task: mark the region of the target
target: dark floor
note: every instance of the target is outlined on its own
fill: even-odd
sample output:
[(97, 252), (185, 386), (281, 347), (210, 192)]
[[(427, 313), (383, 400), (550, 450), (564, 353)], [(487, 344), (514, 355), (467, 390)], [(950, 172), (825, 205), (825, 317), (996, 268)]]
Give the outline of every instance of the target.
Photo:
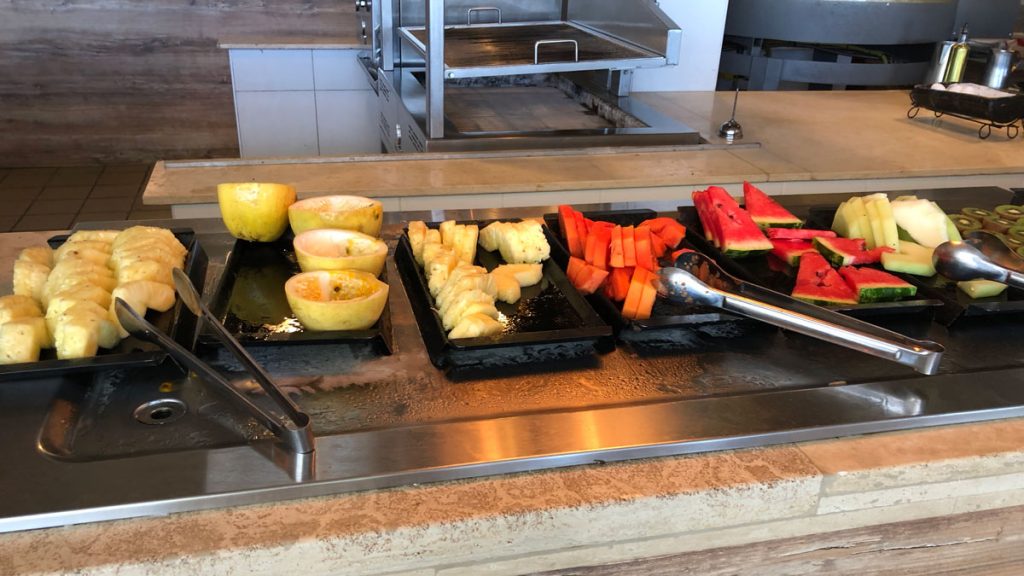
[(152, 165), (109, 165), (41, 168), (0, 168), (0, 232), (69, 229), (79, 222), (158, 219), (170, 217), (170, 208), (164, 207), (144, 206), (141, 196), (151, 171)]

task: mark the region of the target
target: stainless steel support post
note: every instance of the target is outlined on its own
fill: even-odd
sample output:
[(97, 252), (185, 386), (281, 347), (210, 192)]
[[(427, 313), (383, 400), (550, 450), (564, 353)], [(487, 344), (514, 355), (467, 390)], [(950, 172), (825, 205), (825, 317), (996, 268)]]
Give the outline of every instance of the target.
[(427, 127), (428, 137), (434, 139), (439, 139), (444, 137), (444, 37), (445, 0), (427, 0), (426, 26), (428, 30), (426, 80)]

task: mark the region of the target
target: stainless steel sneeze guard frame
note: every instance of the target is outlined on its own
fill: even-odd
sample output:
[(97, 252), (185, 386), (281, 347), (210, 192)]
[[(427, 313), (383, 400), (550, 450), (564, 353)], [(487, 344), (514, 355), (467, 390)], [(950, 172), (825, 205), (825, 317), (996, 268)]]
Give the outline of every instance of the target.
[[(650, 354), (624, 346), (590, 361), (536, 371), (461, 379), (444, 375), (429, 364), (398, 274), (389, 271), (397, 353), (387, 358), (352, 356), (337, 346), (316, 370), (354, 371), (361, 365), (397, 367), (372, 384), (304, 395), (298, 401), (312, 416), (318, 433), (315, 455), (290, 455), (271, 440), (229, 436), (230, 443), (183, 451), (180, 447), (157, 453), (64, 458), (42, 454), (41, 426), (63, 386), (85, 390), (94, 382), (53, 378), (0, 384), (0, 456), (4, 462), (0, 487), (8, 497), (0, 501), (0, 532), (138, 516), (145, 516), (601, 462), (759, 446), (891, 430), (1024, 416), (1024, 351), (1004, 337), (1020, 320), (986, 319), (958, 334), (936, 323), (912, 324), (908, 330), (944, 343), (948, 351), (939, 375), (921, 378), (906, 368), (804, 337), (768, 329), (741, 336), (713, 336), (699, 342), (683, 338), (670, 350)], [(211, 270), (206, 295), (232, 241), (213, 220), (193, 224), (210, 254)], [(163, 427), (125, 422), (137, 402), (105, 415), (120, 422), (116, 430), (182, 435), (187, 416)], [(449, 211), (443, 218), (470, 219), (539, 216), (552, 208)], [(394, 238), (403, 218), (438, 218), (439, 214), (388, 214), (387, 238)], [(1005, 202), (1011, 194), (989, 189), (962, 192), (964, 196)], [(109, 391), (142, 389), (147, 382), (129, 379)], [(142, 439), (128, 434), (116, 438), (129, 445)], [(210, 420), (220, 414), (216, 410), (191, 416)], [(267, 363), (276, 379), (279, 365)], [(677, 201), (657, 208), (670, 212)], [(603, 204), (595, 209), (627, 208)]]

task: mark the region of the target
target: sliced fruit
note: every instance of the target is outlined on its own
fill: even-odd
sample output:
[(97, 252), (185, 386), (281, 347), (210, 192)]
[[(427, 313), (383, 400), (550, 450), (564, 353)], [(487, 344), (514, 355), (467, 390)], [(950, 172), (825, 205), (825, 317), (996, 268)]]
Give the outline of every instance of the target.
[(543, 274), (543, 264), (525, 264), (508, 264), (500, 265), (491, 272), (493, 274), (507, 274), (513, 276), (519, 283), (521, 287), (527, 287), (535, 285), (541, 281)]
[(1008, 230), (1005, 234), (1009, 237), (1024, 241), (1024, 226), (1018, 225)]
[(23, 295), (7, 295), (0, 298), (0, 324), (13, 320), (25, 317), (43, 317), (43, 312), (39, 305), (33, 298)]
[(1016, 221), (1023, 217), (1024, 217), (1024, 207), (1015, 205), (1000, 205), (995, 207), (994, 212), (998, 216), (1008, 220)]
[(485, 273), (468, 273), (452, 281), (447, 283), (437, 295), (435, 299), (435, 307), (443, 316), (454, 302), (458, 299), (458, 295), (468, 291), (475, 290), (483, 291), (494, 299), (494, 293), (488, 289), (490, 275)]
[(567, 205), (560, 205), (558, 208), (559, 227), (566, 242), (571, 256), (581, 257), (582, 253), (582, 248), (581, 239), (578, 233), (575, 222), (576, 216), (576, 211)]
[(984, 209), (973, 207), (966, 207), (961, 209), (961, 213), (976, 219), (980, 221), (986, 218), (996, 215), (991, 211)]
[(975, 230), (980, 230), (982, 227), (980, 220), (963, 214), (947, 214), (947, 216), (959, 232), (967, 232)]
[(39, 317), (32, 317), (10, 321), (0, 325), (0, 364), (11, 364), (27, 362), (36, 362), (39, 358), (41, 349), (53, 347), (53, 343), (44, 319)]
[(576, 279), (586, 264), (584, 260), (583, 260), (574, 256), (570, 256), (566, 272), (568, 278), (575, 286), (576, 282)]
[(414, 257), (417, 261), (421, 261), (422, 257), (422, 250), (426, 237), (427, 227), (423, 221), (409, 221), (407, 234)]
[(891, 204), (887, 196), (883, 193), (872, 195), (874, 207), (879, 218), (882, 234), (882, 238), (877, 242), (876, 247), (885, 246), (890, 248), (894, 251), (898, 251), (899, 243), (898, 227), (893, 214)]
[(51, 269), (45, 265), (38, 262), (27, 260), (19, 260), (14, 263), (12, 282), (14, 295), (18, 295), (29, 296), (41, 304), (44, 289)]
[(354, 270), (322, 271), (301, 273), (289, 279), (284, 286), (288, 302), (299, 321), (309, 330), (356, 330), (369, 328), (377, 322), (388, 300), (388, 285), (378, 280), (373, 274)]
[(802, 221), (766, 194), (751, 183), (744, 181), (743, 185), (745, 210), (749, 213), (754, 222), (763, 228), (773, 227), (780, 228), (799, 228), (803, 225)]
[(851, 265), (855, 257), (865, 249), (865, 240), (861, 239), (831, 238), (818, 237), (812, 238), (812, 243), (816, 250), (828, 261), (837, 266), (846, 266)]
[(717, 246), (718, 242), (716, 238), (716, 233), (714, 228), (716, 224), (712, 209), (709, 194), (705, 191), (693, 191), (691, 195), (693, 203), (704, 232), (704, 238)]
[(662, 257), (666, 252), (668, 248), (663, 239), (656, 233), (653, 230), (650, 235), (651, 247), (652, 255), (656, 261)]
[[(868, 214), (868, 220), (871, 227), (871, 234), (865, 236), (866, 246), (869, 250), (879, 246), (884, 245), (885, 236), (883, 230), (881, 218), (879, 214), (875, 200), (869, 198), (864, 201), (865, 208)], [(870, 236), (871, 241), (868, 241), (868, 236)]]
[(623, 241), (623, 231), (621, 226), (615, 226), (612, 231), (612, 236), (609, 251), (609, 261), (608, 263), (611, 268), (621, 268), (625, 267)]
[(657, 235), (663, 241), (667, 248), (675, 249), (681, 243), (685, 236), (686, 228), (679, 222), (673, 218), (663, 217), (659, 217), (643, 221), (639, 226), (650, 228), (653, 234)]
[(839, 269), (839, 273), (856, 292), (859, 303), (890, 301), (898, 300), (916, 295), (917, 287), (891, 274), (877, 269), (864, 267), (856, 268), (847, 266)]
[(388, 249), (386, 243), (378, 238), (350, 230), (334, 229), (315, 229), (298, 234), (292, 241), (298, 263), (302, 271), (306, 272), (320, 270), (361, 270), (379, 276), (384, 267)]
[(984, 229), (998, 233), (1002, 233), (1007, 231), (1017, 223), (1015, 221), (996, 216), (992, 216), (982, 220), (982, 225)]
[(794, 228), (768, 228), (765, 233), (769, 239), (790, 240), (809, 240), (815, 237), (837, 237), (837, 232), (829, 230), (818, 230), (803, 228), (798, 229)]
[(1007, 285), (989, 280), (979, 279), (978, 280), (964, 281), (957, 282), (957, 287), (973, 299), (984, 298), (997, 296), (1006, 290)]
[(740, 208), (724, 189), (712, 186), (707, 191), (710, 199), (713, 222), (718, 247), (725, 255), (737, 258), (745, 257), (763, 253), (771, 250), (772, 245), (746, 211)]
[(465, 315), (475, 313), (485, 313), (497, 319), (497, 311), (494, 305), (496, 300), (481, 289), (471, 289), (453, 293), (443, 308), (439, 310), (445, 331), (451, 331)]
[(492, 273), (487, 275), (487, 282), (484, 291), (493, 296), (496, 300), (512, 304), (516, 303), (521, 297), (521, 287), (515, 277), (509, 274), (494, 274)]
[(600, 288), (610, 273), (593, 265), (585, 264), (583, 269), (576, 275), (575, 287), (583, 294), (593, 294)]
[(635, 232), (636, 266), (647, 270), (653, 270), (657, 268), (657, 263), (652, 254), (651, 233), (649, 228), (638, 227)]
[(432, 295), (436, 297), (446, 284), (452, 271), (459, 265), (459, 261), (451, 251), (440, 254), (424, 267), (424, 272), (428, 279), (428, 289)]
[(449, 339), (486, 337), (499, 334), (503, 331), (504, 327), (502, 323), (488, 315), (481, 313), (474, 313), (464, 316), (448, 335)]
[(902, 229), (917, 243), (932, 248), (948, 240), (947, 219), (945, 213), (929, 200), (909, 200), (890, 203), (897, 226)]
[(456, 235), (454, 242), (455, 252), (460, 261), (471, 264), (475, 261), (478, 241), (479, 229), (478, 224), (468, 224), (456, 228)]
[(633, 226), (627, 226), (622, 228), (623, 250), (623, 263), (625, 267), (634, 267), (637, 265), (635, 244), (635, 230)]
[(534, 220), (526, 220), (516, 223), (507, 223), (499, 228), (498, 249), (503, 259), (509, 263), (539, 263), (549, 258), (550, 254), (550, 247), (544, 235), (543, 229), (540, 223)]
[(849, 200), (850, 217), (857, 223), (852, 227), (859, 231), (859, 236), (849, 236), (862, 238), (870, 245), (874, 244), (873, 231), (863, 197), (854, 197)]
[(310, 198), (296, 202), (288, 207), (288, 219), (296, 236), (307, 230), (322, 228), (335, 228), (353, 230), (375, 237), (379, 237), (383, 219), (383, 204), (377, 200), (356, 196), (335, 195)]
[(946, 223), (947, 235), (950, 241), (958, 242), (963, 240), (962, 236), (960, 231), (949, 217), (948, 214), (946, 218)]
[(794, 297), (815, 304), (827, 305), (832, 304), (857, 304), (857, 296), (854, 291), (824, 257), (817, 253), (809, 252), (801, 256), (795, 285), (791, 294)]
[(798, 266), (801, 255), (808, 252), (815, 252), (816, 250), (811, 241), (807, 240), (774, 239), (771, 240), (773, 247), (771, 253), (781, 260), (789, 265), (794, 267)]
[(454, 220), (443, 221), (439, 226), (439, 231), (441, 235), (441, 243), (445, 246), (452, 247), (454, 243), (455, 231), (457, 224)]
[(480, 247), (487, 251), (491, 252), (498, 249), (501, 232), (503, 228), (507, 223), (496, 221), (490, 224), (479, 231), (478, 238), (478, 243)]
[(893, 249), (887, 246), (881, 246), (874, 249), (859, 252), (854, 254), (850, 265), (862, 265), (879, 263), (881, 259), (881, 255), (885, 253), (894, 253)]
[(634, 270), (623, 306), (622, 312), (623, 318), (634, 319), (649, 319), (654, 300), (652, 293), (647, 290), (655, 290), (651, 284), (652, 273), (639, 267)]
[(631, 268), (613, 268), (608, 278), (607, 285), (610, 290), (609, 296), (613, 301), (620, 302), (624, 301), (628, 293), (630, 283), (634, 270)]
[(926, 258), (918, 254), (896, 253), (883, 253), (881, 256), (881, 262), (886, 271), (910, 274), (921, 276), (933, 276), (936, 272), (931, 260), (931, 256), (929, 253)]
[(246, 182), (219, 184), (217, 188), (219, 206), (225, 226), (234, 237), (247, 241), (268, 242), (274, 241), (281, 237), (288, 225), (289, 207), (296, 201), (296, 192), (294, 187), (284, 184)]

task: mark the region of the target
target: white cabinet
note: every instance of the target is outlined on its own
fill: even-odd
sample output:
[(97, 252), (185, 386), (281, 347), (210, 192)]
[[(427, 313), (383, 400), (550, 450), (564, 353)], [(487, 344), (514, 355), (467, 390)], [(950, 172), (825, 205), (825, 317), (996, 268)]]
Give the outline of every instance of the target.
[(336, 155), (380, 151), (380, 141), (376, 95), (371, 89), (357, 59), (359, 49), (262, 49), (234, 48), (229, 50), (240, 154), (244, 158), (258, 157)]

